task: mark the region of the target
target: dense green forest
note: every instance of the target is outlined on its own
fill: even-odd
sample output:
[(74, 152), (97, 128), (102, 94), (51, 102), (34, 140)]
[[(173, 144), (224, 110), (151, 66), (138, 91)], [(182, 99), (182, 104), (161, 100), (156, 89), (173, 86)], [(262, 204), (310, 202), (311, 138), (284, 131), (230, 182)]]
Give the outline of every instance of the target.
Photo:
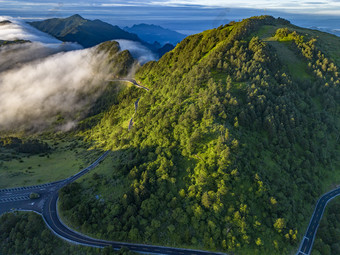
[[(185, 38), (173, 51), (166, 54), (157, 62), (149, 62), (138, 70), (135, 79), (151, 90), (147, 92), (122, 91), (120, 102), (112, 106), (95, 126), (81, 132), (87, 141), (93, 141), (100, 148), (113, 150), (110, 163), (106, 163), (108, 170), (91, 175), (78, 184), (65, 188), (60, 195), (60, 208), (65, 219), (77, 229), (94, 236), (109, 239), (216, 250), (240, 254), (287, 254), (296, 249), (310, 217), (317, 197), (329, 187), (330, 180), (339, 181), (339, 149), (338, 145), (339, 115), (339, 89), (338, 56), (329, 54), (330, 50), (321, 44), (314, 31), (295, 27), (285, 20), (262, 16), (230, 24)], [(141, 96), (138, 110), (134, 117), (134, 127), (130, 131), (122, 125), (122, 112), (133, 114), (133, 101)], [(339, 45), (339, 39), (334, 36), (328, 40)]]
[[(232, 254), (290, 254), (297, 250), (301, 238), (312, 214), (317, 198), (333, 184), (340, 181), (339, 140), (339, 113), (340, 107), (339, 76), (340, 54), (337, 50), (340, 45), (340, 39), (317, 31), (295, 27), (285, 20), (262, 16), (235, 22), (188, 37), (157, 62), (149, 62), (138, 69), (135, 77), (138, 82), (149, 88), (148, 92), (126, 84), (110, 83), (105, 93), (78, 127), (77, 134), (95, 148), (113, 151), (100, 168), (60, 191), (59, 210), (64, 220), (76, 230), (98, 238), (220, 251)], [(133, 115), (134, 127), (128, 131), (128, 121)], [(138, 111), (135, 112), (134, 102), (140, 97)], [(325, 246), (330, 245), (329, 241), (322, 239)], [(116, 56), (114, 45), (112, 56)], [(124, 67), (122, 73), (128, 73)]]
[(63, 254), (86, 255), (111, 255), (115, 254), (122, 255), (129, 255), (136, 254), (129, 251), (124, 248), (119, 251), (115, 251), (110, 247), (102, 249), (86, 247), (77, 245), (72, 245), (54, 236), (44, 223), (41, 217), (34, 213), (9, 213), (4, 215), (0, 219), (0, 254), (7, 255), (17, 254), (38, 255), (58, 255)]
[(338, 198), (328, 204), (326, 209), (322, 220), (319, 227), (317, 234), (315, 238), (314, 246), (314, 250), (311, 255), (335, 255), (340, 254), (340, 202)]
[[(51, 124), (45, 129), (39, 131), (30, 125), (11, 129), (7, 129), (3, 126), (0, 127), (0, 188), (4, 188), (20, 186), (35, 185), (47, 182), (57, 181), (68, 177), (76, 173), (97, 158), (99, 154), (103, 150), (95, 150), (87, 151), (92, 144), (82, 142), (82, 138), (75, 134), (81, 130), (85, 130), (98, 123), (105, 112), (114, 104), (118, 104), (120, 91), (127, 87), (123, 84), (105, 81), (105, 84), (100, 84), (89, 93), (96, 93), (101, 90), (101, 95), (93, 102), (74, 114), (75, 119), (71, 119), (76, 122), (83, 120), (78, 125), (77, 131), (73, 131), (66, 133), (62, 131), (62, 126), (66, 124), (71, 117), (66, 114), (61, 112), (51, 117)], [(98, 46), (93, 52), (101, 56), (102, 63), (95, 68), (103, 67), (112, 74), (112, 78), (126, 77), (133, 67), (138, 68), (138, 64), (127, 50), (121, 51), (118, 42), (107, 42)], [(83, 94), (79, 97), (87, 97), (88, 95)], [(90, 94), (88, 98), (94, 98)], [(126, 118), (130, 118), (129, 112)]]
[(8, 150), (11, 149), (18, 153), (36, 154), (40, 154), (49, 152), (51, 149), (47, 143), (46, 142), (42, 142), (36, 139), (31, 139), (24, 141), (22, 139), (15, 137), (7, 137), (1, 138), (0, 136), (0, 148), (4, 148)]

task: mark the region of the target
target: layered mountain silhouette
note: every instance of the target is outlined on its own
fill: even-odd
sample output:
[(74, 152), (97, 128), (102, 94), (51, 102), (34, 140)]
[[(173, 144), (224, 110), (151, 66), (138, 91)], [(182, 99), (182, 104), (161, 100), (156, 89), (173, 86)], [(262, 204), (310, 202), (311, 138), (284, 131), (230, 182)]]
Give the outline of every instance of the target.
[(53, 36), (62, 41), (76, 42), (86, 48), (88, 47), (92, 47), (103, 42), (116, 39), (123, 39), (141, 42), (141, 41), (137, 35), (127, 32), (118, 27), (99, 20), (91, 20), (85, 19), (77, 14), (70, 17), (62, 19), (58, 18), (55, 18), (42, 21), (29, 22), (29, 24), (36, 28)]
[(134, 25), (131, 27), (125, 27), (124, 30), (138, 35), (141, 39), (151, 44), (155, 42), (157, 42), (163, 45), (170, 43), (175, 45), (181, 41), (187, 36), (185, 35), (172, 30), (161, 27), (161, 26), (145, 24), (144, 23), (142, 24)]
[[(337, 170), (340, 165), (339, 155), (340, 105), (339, 77), (340, 59), (340, 38), (323, 32), (298, 27), (283, 19), (269, 16), (259, 16), (228, 24), (185, 38), (176, 47), (157, 61), (151, 61), (138, 68), (128, 50), (122, 52), (117, 42), (107, 42), (98, 46), (98, 54), (107, 53), (108, 57), (103, 60), (117, 77), (112, 78), (85, 118), (81, 120), (74, 132), (99, 150), (111, 150), (112, 160), (107, 160), (96, 174), (84, 176), (85, 180), (60, 192), (60, 211), (79, 231), (108, 240), (174, 246), (223, 252), (229, 254), (293, 254), (301, 241), (315, 202), (329, 184), (338, 182)], [(83, 45), (90, 45), (89, 37), (110, 41), (97, 23), (111, 29), (115, 27), (100, 21), (88, 21), (76, 15), (67, 19), (46, 21), (37, 26), (60, 39), (70, 41), (75, 38)], [(315, 244), (316, 254), (338, 254), (335, 247), (325, 253), (321, 241)], [(19, 247), (22, 243), (13, 241), (6, 249), (11, 253), (13, 244)], [(128, 79), (118, 79), (128, 76), (135, 67), (134, 76)], [(135, 87), (135, 83), (147, 87), (148, 91)], [(139, 41), (139, 36), (127, 33), (118, 35), (134, 36)], [(7, 244), (8, 233), (0, 242)], [(153, 44), (156, 49), (161, 47), (160, 42)], [(172, 46), (165, 44), (165, 52)], [(133, 129), (129, 124), (133, 115)], [(100, 194), (100, 199), (96, 199), (94, 194)]]

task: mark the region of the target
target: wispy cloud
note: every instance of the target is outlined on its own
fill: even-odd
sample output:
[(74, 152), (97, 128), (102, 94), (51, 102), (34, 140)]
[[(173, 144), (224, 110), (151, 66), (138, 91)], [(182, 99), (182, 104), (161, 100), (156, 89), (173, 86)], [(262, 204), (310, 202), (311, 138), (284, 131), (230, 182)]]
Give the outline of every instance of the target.
[(152, 7), (166, 6), (171, 7), (184, 7), (193, 6), (205, 8), (218, 8), (222, 7), (235, 8), (246, 8), (261, 9), (276, 10), (296, 13), (321, 14), (340, 15), (340, 1), (336, 0), (324, 0), (326, 1), (318, 0), (301, 0), (303, 1), (293, 0), (282, 1), (276, 0), (261, 0), (257, 1), (249, 0), (240, 0), (236, 1), (232, 0), (208, 0), (210, 1), (202, 0), (151, 0), (139, 1), (129, 0), (125, 1), (121, 0), (82, 0), (78, 1), (58, 0), (42, 0), (30, 1), (8, 0), (10, 1), (0, 0), (1, 5), (0, 10), (5, 10), (12, 7), (37, 8), (49, 10), (53, 12), (54, 11), (71, 8), (104, 8), (127, 7), (143, 7), (147, 6)]
[(0, 20), (10, 19), (12, 23), (0, 26), (0, 39), (7, 40), (24, 39), (32, 41), (32, 43), (2, 46), (0, 50), (0, 131), (17, 129), (38, 130), (53, 122), (58, 114), (62, 114), (65, 120), (63, 128), (71, 128), (79, 111), (86, 112), (88, 106), (99, 94), (101, 86), (111, 75), (108, 67), (102, 65), (105, 55), (94, 54), (94, 49), (79, 50), (64, 52), (70, 50), (81, 49), (79, 45), (63, 43), (39, 31), (19, 20), (8, 17), (0, 17)]
[(2, 46), (0, 50), (0, 72), (12, 68), (17, 65), (32, 61), (36, 59), (46, 57), (55, 53), (81, 49), (82, 47), (75, 43), (64, 43), (49, 35), (38, 30), (19, 19), (5, 16), (0, 16), (0, 21), (6, 20), (10, 20), (12, 23), (0, 26), (0, 40), (10, 41), (19, 40), (27, 40), (33, 43), (19, 44), (21, 45), (12, 45), (9, 47)]
[(290, 0), (286, 1), (270, 0), (262, 0), (258, 1), (244, 0), (235, 1), (221, 0), (209, 0), (211, 1), (199, 0), (157, 0), (155, 1), (151, 1), (148, 3), (152, 5), (173, 6), (179, 6), (198, 5), (204, 7), (223, 7), (244, 8), (265, 9), (269, 9), (292, 10), (290, 9), (299, 10), (303, 10), (306, 8), (313, 8), (317, 9), (321, 8), (323, 9), (334, 10), (334, 8), (340, 11), (340, 1), (302, 1)]
[[(27, 130), (34, 131), (41, 130), (57, 120), (57, 117), (63, 116), (63, 122), (57, 124), (64, 130), (72, 128), (78, 119), (83, 116), (105, 87), (107, 81), (115, 75), (106, 62), (106, 53), (100, 53), (94, 48), (81, 50), (79, 45), (70, 43), (64, 43), (39, 31), (18, 19), (0, 16), (0, 21), (9, 19), (12, 23), (0, 26), (0, 39), (7, 40), (24, 39), (32, 41), (32, 43), (17, 44), (0, 47), (0, 131), (17, 130)], [(118, 40), (121, 50), (129, 50), (133, 56), (137, 58), (140, 63), (156, 59), (149, 50), (139, 43), (123, 40)]]
[(109, 72), (103, 66), (96, 68), (96, 63), (100, 63), (101, 56), (92, 54), (92, 49), (82, 50), (56, 54), (49, 57), (0, 74), (0, 130), (16, 129), (20, 128), (29, 129), (40, 129), (53, 122), (58, 114), (62, 114), (66, 122), (63, 124), (70, 128), (70, 122), (74, 122), (78, 113), (86, 111), (89, 104), (97, 97), (101, 87), (109, 77)]
[(122, 51), (125, 50), (129, 50), (129, 51), (134, 58), (137, 59), (140, 64), (143, 64), (149, 61), (152, 61), (157, 59), (151, 51), (141, 44), (141, 43), (128, 40), (124, 40), (120, 39), (122, 40), (114, 40), (118, 42)]
[(11, 17), (4, 16), (0, 16), (0, 21), (7, 20), (9, 20), (13, 23), (5, 25), (2, 25), (0, 31), (0, 40), (13, 40), (20, 39), (27, 40), (49, 44), (61, 44), (62, 42), (47, 34), (43, 33), (18, 19), (14, 19)]

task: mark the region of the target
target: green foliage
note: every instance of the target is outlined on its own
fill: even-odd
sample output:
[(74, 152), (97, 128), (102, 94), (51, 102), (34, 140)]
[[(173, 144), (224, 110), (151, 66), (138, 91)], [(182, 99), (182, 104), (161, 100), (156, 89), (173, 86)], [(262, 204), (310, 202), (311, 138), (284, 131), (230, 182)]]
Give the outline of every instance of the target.
[(40, 197), (41, 196), (37, 193), (30, 193), (29, 197), (31, 198), (29, 199), (36, 199)]
[[(139, 108), (134, 118), (136, 122), (132, 130), (122, 129), (118, 132), (114, 131), (121, 121), (115, 121), (121, 110), (128, 106), (127, 95), (118, 100), (119, 104), (109, 109), (98, 125), (83, 133), (88, 140), (96, 141), (98, 146), (120, 151), (128, 159), (121, 169), (116, 166), (111, 171), (120, 173), (115, 178), (128, 177), (130, 185), (118, 199), (112, 201), (105, 196), (100, 200), (84, 195), (74, 203), (72, 208), (63, 212), (66, 218), (87, 233), (94, 233), (95, 237), (186, 246), (247, 254), (250, 248), (254, 254), (287, 254), (292, 246), (297, 246), (297, 235), (304, 231), (299, 229), (310, 215), (304, 204), (314, 204), (314, 200), (321, 192), (321, 168), (328, 169), (337, 152), (336, 144), (331, 142), (337, 137), (339, 106), (337, 102), (338, 92), (335, 70), (328, 60), (322, 78), (306, 67), (306, 72), (317, 81), (312, 84), (302, 81), (289, 73), (282, 72), (284, 63), (275, 55), (275, 49), (257, 37), (256, 33), (262, 26), (275, 25), (289, 25), (286, 21), (264, 16), (245, 20), (239, 23), (234, 23), (188, 37), (172, 51), (164, 55), (159, 61), (145, 64), (136, 74), (136, 79), (151, 90), (144, 94), (139, 103)], [(309, 52), (313, 52), (313, 41), (305, 42), (305, 37), (282, 29), (276, 37), (290, 37), (296, 46), (296, 54), (298, 59), (310, 56)], [(80, 185), (84, 193), (90, 186), (107, 193), (116, 188), (105, 184), (111, 177), (102, 176), (94, 183)], [(318, 54), (311, 57), (312, 65), (319, 66), (323, 54)], [(329, 82), (327, 89), (323, 88), (323, 80)], [(322, 105), (323, 116), (316, 114)], [(86, 215), (81, 220), (77, 215)]]
[(321, 254), (335, 255), (340, 253), (340, 220), (339, 222), (340, 216), (339, 214), (340, 210), (340, 203), (338, 199), (334, 199), (336, 200), (328, 204), (323, 217), (319, 226), (315, 240), (313, 249), (312, 254), (313, 255)]
[[(88, 151), (90, 145), (85, 143), (71, 133), (67, 134), (57, 134), (54, 133), (37, 136), (15, 137), (7, 137), (1, 134), (0, 151), (0, 188), (4, 188), (35, 185), (60, 180), (73, 175), (96, 159), (102, 151)], [(39, 150), (39, 154), (33, 154), (33, 150), (28, 149), (29, 153), (18, 152), (19, 148), (23, 145), (27, 148), (36, 148), (39, 144), (43, 147), (48, 146), (49, 150)]]
[(44, 224), (42, 219), (40, 216), (33, 213), (27, 214), (21, 214), (17, 215), (12, 213), (4, 214), (0, 219), (0, 254), (33, 254), (42, 255), (58, 254), (62, 251), (58, 248), (62, 246), (62, 241), (53, 236), (53, 235)]
[[(114, 93), (114, 100), (104, 100), (108, 103), (105, 106), (108, 110), (84, 120), (80, 124), (80, 128), (81, 130), (80, 135), (85, 136), (88, 142), (95, 141), (97, 147), (108, 149), (114, 149), (116, 143), (124, 145), (125, 139), (121, 140), (119, 138), (128, 133), (128, 127), (130, 118), (134, 115), (135, 111), (134, 103), (141, 95), (145, 93), (144, 90), (131, 86), (120, 86)], [(110, 85), (113, 89), (118, 87), (117, 82)], [(105, 92), (103, 95), (107, 95)], [(108, 132), (103, 132), (105, 130)]]
[(46, 153), (50, 152), (51, 148), (50, 147), (46, 142), (42, 142), (36, 139), (23, 140), (19, 138), (13, 137), (3, 137), (5, 138), (0, 138), (0, 147), (2, 147), (8, 149), (12, 149), (18, 153), (26, 153), (32, 155)]
[(109, 68), (110, 73), (111, 73), (117, 77), (126, 77), (131, 69), (135, 63), (135, 61), (128, 50), (120, 51), (120, 47), (118, 43), (114, 41), (108, 41), (103, 43), (102, 43), (96, 48), (97, 54), (104, 54), (108, 55), (104, 58), (105, 63)]
[(52, 233), (47, 227), (40, 216), (34, 213), (8, 213), (0, 216), (0, 254), (5, 255), (21, 254), (30, 255), (58, 255), (62, 254), (77, 255), (111, 255), (115, 254), (124, 255), (128, 255), (137, 254), (130, 251), (126, 248), (123, 248), (116, 252), (112, 247), (105, 247), (104, 249), (87, 247), (76, 245), (72, 245), (64, 241), (52, 234)]
[[(135, 124), (132, 130), (119, 129), (121, 112), (132, 104), (133, 100), (128, 101), (128, 94), (123, 92), (118, 104), (107, 111), (97, 126), (82, 133), (86, 138), (97, 142), (97, 146), (118, 151), (127, 159), (121, 168), (112, 166), (112, 172), (119, 172), (114, 178), (128, 178), (130, 185), (118, 199), (112, 200), (107, 196), (103, 196), (102, 201), (85, 195), (70, 209), (63, 212), (67, 219), (87, 233), (93, 233), (96, 237), (218, 250), (247, 254), (250, 248), (254, 254), (287, 254), (293, 246), (297, 246), (297, 236), (304, 231), (300, 229), (310, 214), (304, 205), (308, 203), (314, 205), (315, 198), (321, 193), (322, 175), (320, 169), (327, 169), (336, 155), (337, 145), (331, 141), (337, 137), (339, 105), (335, 102), (339, 94), (335, 74), (318, 77), (306, 66), (307, 77), (313, 77), (313, 84), (308, 80), (298, 79), (289, 72), (283, 72), (286, 59), (276, 57), (276, 50), (255, 35), (262, 26), (279, 26), (290, 25), (286, 21), (264, 16), (233, 23), (186, 38), (172, 51), (166, 54), (157, 62), (149, 62), (139, 69), (135, 78), (151, 90), (140, 99), (138, 110), (134, 117)], [(296, 59), (302, 59), (310, 54), (306, 46), (314, 44), (300, 35), (283, 30), (277, 36), (289, 37), (301, 47), (296, 47)], [(83, 192), (93, 186), (97, 192), (109, 193), (116, 188), (106, 184), (111, 178), (106, 174), (90, 184), (82, 183), (81, 188)], [(313, 56), (310, 60), (318, 67), (321, 60)], [(323, 88), (323, 79), (329, 81), (327, 89)], [(76, 215), (87, 215), (81, 219), (76, 219)], [(332, 65), (327, 61), (326, 71)], [(322, 107), (323, 115), (317, 114)]]
[[(103, 99), (103, 113), (94, 111), (90, 118), (97, 120), (83, 127), (80, 133), (86, 140), (95, 142), (96, 147), (113, 150), (114, 156), (105, 164), (106, 170), (87, 177), (80, 183), (65, 187), (60, 194), (60, 208), (64, 219), (81, 231), (99, 238), (198, 248), (241, 254), (287, 254), (298, 246), (298, 238), (304, 231), (303, 227), (311, 214), (308, 208), (314, 206), (315, 200), (321, 193), (325, 178), (332, 176), (332, 162), (337, 162), (339, 121), (339, 91), (338, 66), (325, 55), (314, 39), (290, 30), (289, 22), (262, 15), (188, 37), (172, 51), (166, 54), (157, 62), (148, 62), (137, 71), (136, 80), (150, 89), (149, 93), (131, 86), (120, 90), (109, 100)], [(286, 40), (302, 66), (307, 61), (305, 79), (300, 79), (284, 66), (289, 65), (289, 58), (277, 57), (278, 51), (255, 34), (265, 26), (289, 26), (288, 30), (278, 30), (276, 40)], [(132, 130), (128, 131), (128, 121), (134, 115), (134, 124)], [(139, 107), (136, 113), (133, 103), (139, 98)], [(329, 252), (327, 247), (321, 252)]]

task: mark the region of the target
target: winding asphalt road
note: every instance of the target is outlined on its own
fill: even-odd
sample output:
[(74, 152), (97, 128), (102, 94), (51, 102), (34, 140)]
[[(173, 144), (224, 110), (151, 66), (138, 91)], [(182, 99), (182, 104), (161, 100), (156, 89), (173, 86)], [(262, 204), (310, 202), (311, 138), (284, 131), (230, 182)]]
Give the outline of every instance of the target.
[[(34, 186), (5, 189), (0, 190), (0, 215), (7, 212), (14, 211), (32, 211), (41, 215), (49, 228), (59, 237), (66, 240), (77, 244), (103, 248), (107, 246), (111, 246), (115, 249), (126, 247), (133, 251), (141, 253), (162, 254), (204, 255), (224, 254), (197, 250), (174, 248), (158, 246), (109, 241), (96, 239), (86, 236), (67, 227), (59, 218), (57, 209), (58, 195), (58, 191), (64, 186), (73, 182), (97, 166), (103, 160), (107, 157), (110, 151), (107, 151), (89, 166), (78, 173), (64, 180)], [(305, 234), (302, 240), (298, 251), (295, 255), (310, 255), (318, 227), (323, 215), (325, 208), (329, 201), (340, 195), (340, 187), (327, 193), (320, 197), (317, 203), (313, 214)], [(139, 84), (134, 79), (117, 79), (112, 81), (128, 81), (139, 87), (149, 91), (149, 89)], [(29, 199), (30, 193), (40, 193), (39, 199)], [(135, 103), (135, 110), (137, 110), (139, 99)]]
[[(113, 82), (117, 82), (115, 81), (122, 82), (129, 82), (133, 84), (137, 87), (144, 89), (147, 91), (149, 91), (150, 90), (146, 87), (138, 83), (136, 80), (127, 78), (116, 78), (118, 79), (109, 80), (107, 81)], [(128, 130), (131, 130), (133, 126), (134, 122), (133, 121), (133, 117), (132, 117), (129, 122)], [(140, 99), (139, 97), (134, 104), (135, 106), (135, 113), (137, 112), (138, 106)]]
[(78, 244), (102, 248), (107, 246), (111, 246), (115, 249), (118, 250), (125, 247), (132, 251), (140, 253), (155, 254), (172, 254), (195, 255), (207, 255), (224, 254), (222, 253), (216, 253), (197, 250), (193, 250), (158, 246), (140, 244), (136, 244), (120, 242), (108, 241), (96, 239), (83, 235), (75, 231), (70, 229), (63, 224), (58, 217), (57, 210), (56, 206), (58, 197), (57, 193), (52, 196), (50, 201), (44, 207), (48, 210), (44, 210), (43, 216), (46, 223), (56, 235), (68, 241)]
[[(106, 158), (109, 153), (109, 150), (102, 155), (92, 164), (78, 173), (64, 180), (56, 182), (33, 186), (7, 189), (0, 190), (0, 215), (6, 212), (15, 211), (32, 211), (41, 214), (46, 224), (55, 235), (69, 242), (82, 245), (102, 248), (107, 246), (111, 246), (115, 249), (121, 249), (122, 247), (126, 247), (135, 252), (151, 254), (172, 254), (195, 255), (210, 255), (224, 254), (222, 253), (216, 253), (198, 250), (175, 248), (140, 244), (136, 244), (110, 241), (95, 239), (82, 234), (75, 231), (66, 226), (59, 218), (57, 209), (58, 195), (58, 191), (64, 186), (73, 182), (100, 164), (99, 163)], [(30, 199), (28, 195), (32, 192), (41, 194), (39, 199)]]
[(137, 82), (136, 80), (127, 78), (116, 78), (118, 79), (109, 80), (107, 80), (112, 82), (119, 81), (129, 82), (135, 85), (135, 86), (146, 90), (148, 91), (150, 90), (146, 87), (145, 87)]
[[(174, 248), (158, 246), (109, 241), (96, 239), (86, 236), (67, 227), (59, 218), (57, 209), (58, 195), (58, 191), (64, 186), (73, 182), (97, 166), (103, 160), (107, 157), (110, 151), (107, 151), (102, 155), (92, 164), (78, 173), (64, 180), (34, 186), (5, 189), (0, 190), (0, 215), (4, 213), (16, 210), (21, 211), (33, 211), (41, 215), (49, 228), (58, 236), (70, 242), (83, 245), (102, 248), (107, 246), (111, 246), (115, 249), (126, 247), (133, 251), (141, 253), (162, 254), (204, 255), (224, 254), (197, 250)], [(323, 215), (325, 208), (329, 201), (340, 195), (340, 187), (323, 195), (318, 201), (306, 232), (302, 240), (298, 251), (295, 255), (310, 255), (318, 227)], [(149, 89), (139, 84), (135, 80), (129, 79), (117, 79), (111, 81), (128, 81), (139, 87), (149, 91)], [(29, 196), (31, 192), (40, 194), (39, 199), (30, 199)], [(135, 110), (137, 111), (139, 99), (135, 103)]]
[[(68, 184), (73, 182), (79, 178), (87, 173), (98, 165), (103, 160), (104, 160), (109, 153), (109, 151), (104, 152), (98, 159), (89, 166), (76, 174), (68, 178), (63, 180), (45, 184), (25, 187), (21, 187), (5, 189), (0, 190), (0, 215), (6, 212), (17, 210), (20, 211), (33, 211), (43, 215), (49, 209), (46, 206), (55, 194), (58, 196), (58, 192), (60, 189)], [(37, 193), (41, 196), (37, 199), (30, 199), (29, 195), (32, 193)]]
[[(57, 205), (58, 201), (58, 191), (63, 187), (73, 182), (100, 164), (99, 163), (106, 158), (110, 151), (107, 151), (102, 155), (92, 164), (78, 173), (64, 180), (56, 182), (33, 186), (7, 189), (0, 190), (0, 215), (6, 212), (15, 211), (32, 211), (41, 214), (46, 224), (55, 235), (69, 242), (82, 245), (102, 248), (107, 246), (111, 246), (115, 249), (120, 249), (124, 247), (128, 248), (132, 251), (140, 253), (155, 254), (168, 254), (191, 255), (210, 255), (225, 254), (223, 253), (217, 253), (198, 250), (175, 248), (160, 246), (127, 243), (102, 240), (89, 237), (73, 230), (66, 226), (60, 219), (58, 215)], [(111, 81), (125, 81), (130, 82), (139, 87), (149, 91), (149, 89), (139, 84), (134, 79), (119, 79)], [(39, 199), (30, 199), (29, 196), (31, 192), (40, 194)], [(137, 111), (140, 98), (135, 103), (135, 111)]]
[(331, 200), (340, 195), (340, 187), (338, 188), (328, 192), (319, 198), (318, 202), (317, 203), (313, 214), (304, 236), (302, 240), (298, 251), (295, 255), (310, 255), (319, 224), (321, 220), (326, 206)]
[[(319, 199), (317, 203), (313, 214), (309, 224), (306, 232), (302, 240), (298, 251), (295, 255), (310, 255), (319, 224), (322, 218), (325, 208), (329, 201), (340, 195), (340, 187), (336, 189), (326, 193)], [(144, 89), (149, 91), (149, 89), (139, 84), (133, 79), (116, 79), (111, 81), (120, 81), (131, 82), (136, 86)], [(131, 118), (129, 125), (129, 131), (133, 125), (133, 118)], [(137, 111), (139, 99), (135, 103), (135, 111)]]

